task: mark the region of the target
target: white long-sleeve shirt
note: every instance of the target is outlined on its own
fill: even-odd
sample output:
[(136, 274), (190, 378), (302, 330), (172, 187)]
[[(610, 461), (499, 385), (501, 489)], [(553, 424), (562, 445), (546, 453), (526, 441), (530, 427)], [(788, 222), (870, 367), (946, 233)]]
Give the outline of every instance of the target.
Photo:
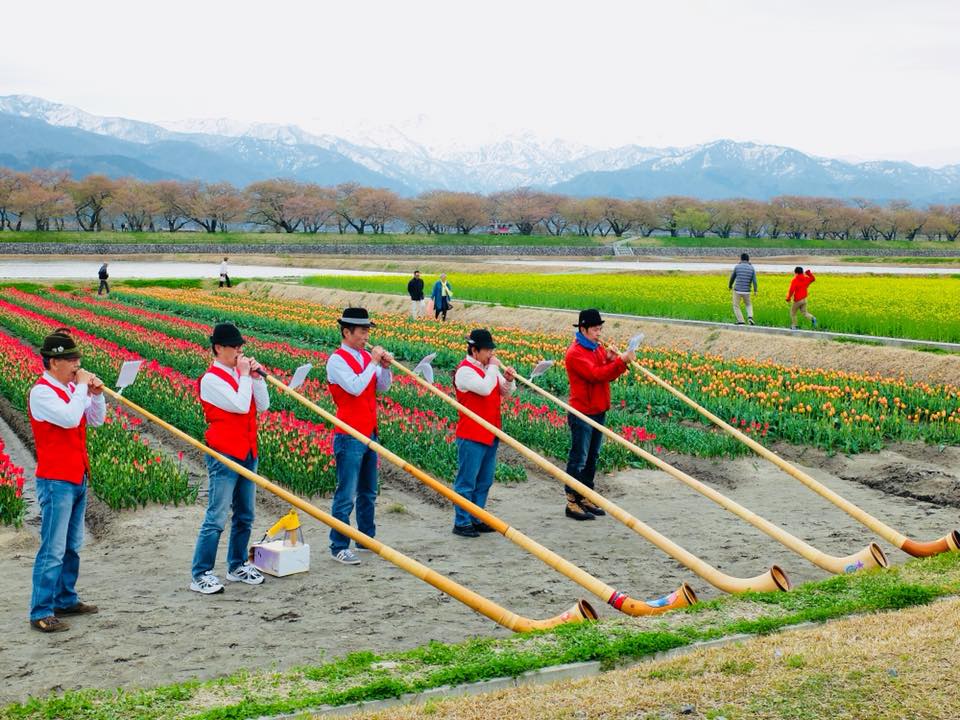
[(483, 366), (471, 356), (467, 356), (467, 362), (483, 371), (485, 375), (482, 379), (479, 374), (461, 366), (457, 370), (454, 377), (455, 387), (462, 392), (471, 392), (484, 397), (488, 396), (498, 386), (501, 396), (510, 396), (516, 388), (516, 380), (508, 382), (500, 372), (498, 366), (494, 365)]
[(263, 412), (269, 408), (269, 395), (265, 380), (258, 376), (255, 380), (250, 376), (240, 376), (236, 370), (225, 365), (218, 361), (214, 361), (213, 365), (232, 376), (239, 383), (236, 391), (223, 379), (211, 373), (205, 373), (200, 382), (200, 399), (226, 411), (243, 415), (249, 411), (251, 396), (253, 397), (257, 412)]
[[(371, 361), (369, 365), (359, 374), (355, 373), (343, 358), (333, 352), (329, 357), (326, 367), (328, 382), (338, 385), (351, 395), (360, 396), (368, 385), (372, 377), (376, 376), (376, 391), (382, 393), (389, 389), (392, 382), (392, 373), (389, 368), (385, 368)], [(342, 344), (341, 348), (350, 354), (362, 368), (363, 360), (361, 352)]]
[(52, 385), (65, 391), (70, 397), (70, 401), (65, 404), (52, 388), (41, 384), (36, 385), (31, 389), (28, 402), (31, 416), (36, 420), (48, 422), (66, 429), (71, 429), (79, 426), (82, 418), (86, 417), (87, 425), (91, 427), (99, 426), (105, 421), (106, 407), (104, 394), (90, 395), (88, 385), (85, 383), (74, 386), (73, 384), (65, 385), (56, 380), (49, 372), (43, 372), (43, 378)]
[(222, 261), (220, 265), (219, 274), (222, 275), (227, 275), (228, 273), (228, 268), (227, 261)]

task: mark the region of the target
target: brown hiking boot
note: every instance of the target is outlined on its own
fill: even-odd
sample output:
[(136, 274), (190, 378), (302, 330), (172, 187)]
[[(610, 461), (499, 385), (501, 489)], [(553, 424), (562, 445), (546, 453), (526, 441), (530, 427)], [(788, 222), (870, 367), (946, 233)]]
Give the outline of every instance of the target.
[(592, 502), (585, 498), (580, 500), (579, 504), (581, 508), (595, 516), (603, 516), (607, 513), (601, 508)]
[(31, 620), (30, 623), (33, 628), (45, 633), (50, 633), (66, 631), (69, 629), (69, 625), (55, 616), (48, 616), (48, 617)]
[(565, 509), (565, 513), (566, 517), (581, 521), (589, 520), (593, 520), (594, 518), (593, 514), (587, 512), (577, 503), (568, 500)]
[(68, 608), (55, 608), (54, 612), (55, 616), (59, 617), (98, 613), (99, 611), (98, 607), (94, 605), (80, 602)]

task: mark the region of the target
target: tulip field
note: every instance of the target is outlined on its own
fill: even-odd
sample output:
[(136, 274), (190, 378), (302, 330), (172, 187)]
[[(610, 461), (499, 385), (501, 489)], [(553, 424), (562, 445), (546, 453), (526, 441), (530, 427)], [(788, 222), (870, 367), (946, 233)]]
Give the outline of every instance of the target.
[[(328, 355), (340, 342), (335, 320), (342, 309), (308, 302), (263, 300), (239, 293), (152, 287), (114, 292), (109, 300), (79, 292), (8, 288), (0, 301), (0, 359), (10, 371), (0, 377), (0, 390), (18, 409), (25, 410), (26, 394), (41, 367), (34, 348), (54, 327), (71, 326), (84, 352), (83, 365), (111, 383), (125, 359), (146, 359), (139, 378), (124, 395), (195, 437), (203, 437), (204, 424), (196, 380), (210, 363), (209, 336), (213, 322), (233, 320), (249, 340), (246, 350), (278, 377), (286, 380), (301, 363), (312, 363), (315, 368), (300, 392), (321, 406), (333, 410), (323, 371)], [(640, 363), (749, 433), (761, 438), (848, 452), (872, 451), (891, 441), (914, 440), (954, 444), (960, 442), (960, 388), (837, 371), (794, 367), (649, 347), (639, 353)], [(153, 451), (141, 436), (139, 420), (113, 407), (106, 426), (91, 431), (92, 487), (112, 508), (133, 507), (150, 502), (192, 502), (197, 494), (176, 458)], [(699, 416), (652, 384), (631, 374), (614, 382), (608, 425), (656, 453), (668, 451), (710, 457), (732, 457), (749, 452), (743, 445), (699, 421)], [(286, 396), (271, 392), (271, 409), (260, 419), (261, 472), (299, 494), (312, 496), (332, 491), (335, 482), (331, 430), (318, 416)], [(404, 375), (395, 375), (393, 386), (379, 401), (379, 439), (385, 446), (444, 481), (452, 482), (456, 470), (455, 411)], [(452, 394), (452, 370), (462, 357), (467, 325), (412, 322), (405, 315), (380, 313), (371, 338), (410, 364), (435, 351), (436, 384)], [(525, 390), (504, 401), (504, 427), (507, 432), (547, 456), (564, 458), (570, 445), (565, 415)], [(558, 364), (537, 382), (562, 396), (568, 390), (561, 360), (571, 337), (558, 333), (538, 333), (512, 328), (493, 328), (500, 358), (527, 374), (539, 359), (556, 359)], [(606, 444), (601, 456), (601, 470), (610, 471), (636, 461), (620, 446)], [(498, 465), (498, 481), (524, 480), (524, 468), (508, 454)], [(17, 486), (0, 478), (0, 520), (17, 523), (18, 511), (3, 488)]]
[[(654, 274), (542, 274), (489, 273), (483, 274), (450, 274), (448, 278), (454, 291), (454, 302), (476, 300), (508, 305), (524, 305), (563, 308), (594, 306), (610, 312), (662, 317), (727, 322), (733, 321), (727, 275), (682, 273)], [(838, 332), (960, 343), (960, 275), (911, 277), (874, 275), (860, 276), (819, 274), (810, 289), (809, 309), (820, 321), (820, 329)], [(787, 274), (767, 275), (759, 265), (759, 296), (754, 302), (755, 320), (763, 326), (790, 327), (789, 306), (785, 300), (791, 277)], [(393, 276), (322, 276), (305, 279), (306, 284), (370, 292), (404, 293), (405, 285)], [(434, 278), (425, 278), (428, 290)]]
[(0, 440), (0, 525), (12, 525), (16, 527), (20, 526), (25, 509), (25, 501), (23, 497), (23, 488), (24, 482), (23, 469), (15, 465), (5, 451), (3, 444)]

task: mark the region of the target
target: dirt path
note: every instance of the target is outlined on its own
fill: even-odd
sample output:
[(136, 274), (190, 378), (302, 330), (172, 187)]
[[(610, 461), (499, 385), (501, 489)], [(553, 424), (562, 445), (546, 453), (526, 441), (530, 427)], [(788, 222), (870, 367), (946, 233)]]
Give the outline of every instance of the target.
[[(806, 367), (817, 367), (898, 377), (902, 374), (908, 380), (935, 383), (956, 383), (960, 375), (960, 355), (943, 355), (904, 349), (835, 342), (829, 340), (756, 335), (731, 329), (714, 329), (630, 320), (611, 319), (606, 326), (614, 334), (623, 336), (640, 331), (646, 333), (646, 342), (655, 346), (667, 346), (695, 352), (717, 354), (730, 358), (740, 357)], [(306, 300), (333, 305), (363, 304), (370, 309), (397, 312), (408, 312), (408, 300), (402, 296), (308, 287), (284, 284), (251, 282), (240, 286), (239, 291), (267, 294), (278, 299)], [(455, 308), (449, 317), (456, 322), (483, 325), (504, 325), (537, 331), (567, 332), (571, 321), (569, 313), (472, 304)]]
[[(409, 648), (432, 640), (456, 641), (477, 635), (506, 634), (505, 630), (378, 557), (367, 554), (359, 567), (344, 567), (329, 560), (325, 529), (308, 517), (304, 531), (313, 551), (310, 573), (267, 581), (262, 587), (230, 586), (223, 595), (202, 597), (187, 590), (190, 560), (203, 506), (155, 508), (119, 513), (85, 546), (79, 588), (84, 599), (101, 605), (101, 614), (71, 621), (71, 632), (47, 637), (29, 629), (26, 616), (35, 541), (0, 546), (0, 570), (5, 590), (0, 596), (1, 703), (81, 687), (131, 688), (222, 675), (241, 669), (266, 669), (320, 661), (352, 651)], [(541, 619), (567, 609), (577, 597), (586, 597), (605, 617), (614, 612), (602, 602), (497, 535), (468, 540), (450, 535), (451, 509), (425, 500), (424, 491), (388, 472), (378, 506), (379, 539), (520, 614)], [(707, 584), (611, 518), (579, 524), (563, 517), (560, 488), (557, 482), (532, 473), (528, 482), (494, 488), (488, 509), (603, 580), (639, 599), (661, 596), (688, 580), (704, 599), (718, 595)], [(774, 563), (783, 566), (796, 584), (826, 575), (661, 472), (631, 470), (601, 479), (601, 489), (609, 498), (726, 573), (749, 578)], [(874, 538), (859, 525), (765, 462), (749, 458), (712, 463), (687, 459), (686, 466), (725, 493), (825, 551), (840, 555), (854, 552)], [(958, 525), (957, 509), (892, 496), (861, 483), (877, 474), (877, 466), (923, 466), (957, 480), (958, 466), (955, 448), (945, 455), (926, 456), (927, 448), (911, 447), (853, 459), (810, 453), (804, 465), (813, 475), (854, 502), (915, 538), (937, 538)], [(285, 510), (280, 502), (262, 497), (254, 534), (262, 533)], [(904, 562), (905, 555), (881, 542), (893, 563)], [(217, 570), (223, 574), (225, 535)], [(317, 500), (326, 510), (330, 499)]]

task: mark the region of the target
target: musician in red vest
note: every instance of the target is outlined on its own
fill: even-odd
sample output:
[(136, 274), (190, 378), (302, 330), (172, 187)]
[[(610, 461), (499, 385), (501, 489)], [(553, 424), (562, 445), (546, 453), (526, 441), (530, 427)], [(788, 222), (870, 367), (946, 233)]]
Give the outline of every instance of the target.
[[(329, 388), (336, 405), (338, 418), (372, 440), (377, 440), (377, 408), (376, 395), (390, 389), (392, 374), (389, 368), (393, 356), (378, 345), (366, 351), (370, 328), (375, 327), (366, 309), (349, 307), (338, 320), (342, 339), (341, 347), (330, 355), (326, 368)], [(378, 456), (363, 443), (338, 429), (335, 433), (333, 448), (335, 457), (337, 481), (331, 512), (334, 517), (349, 525), (351, 512), (356, 508), (356, 522), (359, 530), (370, 537), (375, 537), (375, 506), (378, 484)], [(360, 565), (360, 559), (350, 547), (350, 538), (332, 528), (329, 535), (332, 559), (347, 565)]]
[[(257, 413), (269, 409), (269, 396), (263, 376), (255, 375), (262, 367), (254, 358), (245, 356), (242, 349), (245, 341), (237, 328), (230, 322), (216, 325), (210, 338), (214, 361), (199, 381), (200, 400), (208, 425), (204, 439), (208, 446), (252, 471), (257, 469)], [(248, 546), (254, 520), (256, 485), (208, 454), (206, 458), (208, 474), (208, 507), (199, 532), (192, 563), (192, 581), (189, 589), (202, 594), (222, 593), (225, 587), (213, 572), (219, 541), (225, 526), (229, 509), (233, 511), (227, 557), (227, 581), (259, 586), (265, 578), (248, 560)]]
[(36, 488), (41, 514), (41, 543), (34, 564), (30, 616), (31, 626), (43, 632), (66, 631), (68, 626), (60, 617), (96, 613), (98, 607), (81, 602), (75, 588), (78, 577), (90, 465), (86, 443), (86, 427), (102, 425), (106, 414), (102, 382), (91, 373), (81, 368), (81, 354), (69, 332), (61, 329), (45, 338), (40, 352), (44, 371), (28, 395), (28, 413), (35, 441), (37, 461)]
[[(454, 382), (457, 401), (496, 427), (501, 427), (501, 397), (511, 395), (516, 386), (514, 368), (505, 366), (500, 373), (501, 364), (495, 353), (496, 344), (487, 329), (473, 329), (467, 341), (467, 355), (455, 371)], [(458, 451), (458, 471), (454, 486), (456, 492), (480, 507), (484, 508), (494, 479), (499, 438), (461, 411), (456, 431), (456, 440)], [(459, 507), (455, 507), (453, 534), (473, 538), (484, 532), (492, 532), (493, 528), (476, 519)]]
[[(635, 352), (617, 353), (602, 346), (600, 339), (604, 322), (597, 309), (580, 310), (574, 341), (566, 352), (565, 363), (569, 384), (569, 405), (602, 425), (610, 405), (610, 383), (628, 370), (629, 363), (635, 359)], [(593, 490), (597, 460), (603, 439), (603, 433), (569, 412), (567, 418), (572, 437), (566, 472)], [(603, 510), (571, 488), (566, 486), (566, 499), (565, 516), (577, 520), (593, 520), (595, 516), (606, 515)]]

